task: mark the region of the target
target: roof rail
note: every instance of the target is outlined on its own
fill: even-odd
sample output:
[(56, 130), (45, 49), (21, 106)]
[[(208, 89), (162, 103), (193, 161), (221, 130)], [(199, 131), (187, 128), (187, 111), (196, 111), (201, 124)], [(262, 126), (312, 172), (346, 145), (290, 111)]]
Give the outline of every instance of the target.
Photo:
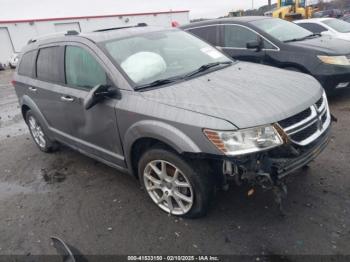
[(70, 36), (79, 35), (79, 32), (75, 30), (69, 30), (66, 32), (60, 32), (49, 34), (39, 36), (35, 38), (32, 38), (26, 43), (29, 44), (33, 43), (39, 40), (43, 40), (48, 38), (58, 36), (56, 37), (63, 36)]
[(68, 30), (66, 34), (65, 33), (66, 36), (71, 35), (79, 35), (79, 32), (75, 30)]
[(138, 23), (137, 25), (131, 26), (116, 27), (110, 28), (99, 29), (92, 32), (104, 32), (106, 31), (117, 30), (130, 28), (139, 27), (144, 27), (148, 26), (147, 23)]

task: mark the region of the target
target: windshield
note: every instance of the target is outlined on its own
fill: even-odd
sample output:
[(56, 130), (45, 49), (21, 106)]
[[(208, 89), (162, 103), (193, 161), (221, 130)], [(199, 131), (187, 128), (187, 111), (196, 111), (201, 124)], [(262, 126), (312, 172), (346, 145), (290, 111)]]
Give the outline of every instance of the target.
[(204, 65), (215, 63), (221, 63), (230, 62), (231, 60), (211, 46), (199, 39), (185, 32), (178, 30), (171, 30), (167, 31), (161, 31), (138, 35), (127, 38), (112, 40), (104, 43), (105, 48), (112, 58), (117, 63), (133, 82), (135, 87), (149, 84), (161, 80), (183, 76), (192, 72)]
[(265, 32), (275, 38), (283, 42), (290, 41), (294, 39), (302, 39), (313, 34), (313, 33), (291, 22), (279, 19), (262, 19), (264, 20), (260, 20), (252, 21), (251, 24), (252, 24)]
[(324, 20), (323, 23), (334, 29), (336, 31), (342, 33), (349, 33), (350, 31), (350, 23), (341, 20), (335, 19), (326, 19), (328, 20)]

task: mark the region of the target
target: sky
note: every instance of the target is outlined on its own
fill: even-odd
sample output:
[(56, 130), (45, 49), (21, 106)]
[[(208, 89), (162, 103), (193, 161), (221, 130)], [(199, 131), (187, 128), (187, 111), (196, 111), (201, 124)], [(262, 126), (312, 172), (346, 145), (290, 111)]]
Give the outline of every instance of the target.
[[(159, 11), (178, 10), (190, 10), (190, 19), (205, 17), (206, 18), (214, 18), (225, 15), (231, 10), (246, 9), (250, 9), (253, 1), (255, 8), (259, 7), (268, 3), (268, 0), (179, 0), (149, 0), (145, 1), (139, 0), (0, 0), (0, 20), (25, 19), (47, 18), (58, 17), (82, 16), (128, 13), (149, 12)], [(273, 4), (277, 0), (272, 0)]]

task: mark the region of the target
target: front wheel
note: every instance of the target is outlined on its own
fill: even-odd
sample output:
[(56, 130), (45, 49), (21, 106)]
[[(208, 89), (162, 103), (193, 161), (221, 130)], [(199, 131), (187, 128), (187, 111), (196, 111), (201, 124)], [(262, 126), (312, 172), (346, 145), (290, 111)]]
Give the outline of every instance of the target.
[(168, 150), (155, 148), (144, 153), (139, 162), (139, 177), (147, 193), (154, 203), (161, 209), (167, 213), (172, 215), (192, 218), (206, 215), (210, 201), (213, 195), (214, 185), (211, 178), (211, 174), (209, 168), (205, 168), (205, 164), (201, 165), (196, 161), (191, 165), (181, 157), (175, 153)]

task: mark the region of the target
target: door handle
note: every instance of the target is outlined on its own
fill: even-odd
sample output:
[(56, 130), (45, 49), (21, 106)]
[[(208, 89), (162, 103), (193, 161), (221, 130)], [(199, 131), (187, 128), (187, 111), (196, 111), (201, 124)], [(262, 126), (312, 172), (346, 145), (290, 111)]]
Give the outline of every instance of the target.
[(61, 101), (68, 102), (73, 102), (74, 100), (74, 98), (69, 96), (62, 96), (61, 99)]
[(28, 89), (33, 92), (36, 92), (37, 90), (37, 88), (33, 87), (29, 87)]

